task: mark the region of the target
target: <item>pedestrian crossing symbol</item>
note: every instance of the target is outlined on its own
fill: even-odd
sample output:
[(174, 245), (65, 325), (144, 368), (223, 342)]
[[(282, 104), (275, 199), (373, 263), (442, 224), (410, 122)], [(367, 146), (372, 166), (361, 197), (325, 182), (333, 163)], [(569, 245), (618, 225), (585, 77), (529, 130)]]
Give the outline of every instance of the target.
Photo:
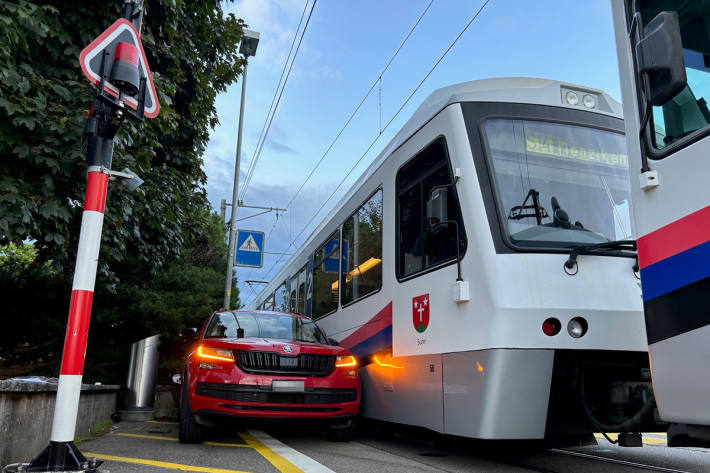
[(264, 233), (259, 231), (245, 230), (237, 230), (237, 236), (235, 262), (236, 266), (260, 268), (263, 266)]
[(260, 249), (257, 245), (252, 235), (249, 235), (245, 241), (243, 242), (239, 248), (239, 251), (245, 251), (258, 252), (261, 250)]

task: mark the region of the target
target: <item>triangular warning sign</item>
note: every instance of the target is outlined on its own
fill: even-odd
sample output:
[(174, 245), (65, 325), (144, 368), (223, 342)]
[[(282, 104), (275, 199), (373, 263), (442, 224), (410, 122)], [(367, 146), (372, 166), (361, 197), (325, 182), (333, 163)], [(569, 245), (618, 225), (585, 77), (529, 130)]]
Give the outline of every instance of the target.
[[(83, 71), (87, 78), (96, 85), (100, 84), (102, 56), (104, 51), (108, 53), (104, 60), (107, 68), (110, 72), (114, 62), (115, 46), (120, 42), (126, 42), (134, 44), (138, 49), (140, 53), (138, 61), (141, 75), (147, 79), (144, 109), (144, 115), (149, 118), (155, 118), (159, 113), (160, 107), (152, 76), (138, 32), (128, 20), (120, 19), (115, 22), (86, 47), (81, 51), (79, 60)], [(119, 97), (118, 89), (106, 80), (104, 90), (114, 96)], [(131, 108), (137, 109), (138, 103), (137, 98), (127, 95), (124, 100)]]
[(250, 233), (249, 235), (245, 241), (240, 245), (239, 250), (240, 251), (260, 252), (260, 249), (256, 243), (252, 235)]

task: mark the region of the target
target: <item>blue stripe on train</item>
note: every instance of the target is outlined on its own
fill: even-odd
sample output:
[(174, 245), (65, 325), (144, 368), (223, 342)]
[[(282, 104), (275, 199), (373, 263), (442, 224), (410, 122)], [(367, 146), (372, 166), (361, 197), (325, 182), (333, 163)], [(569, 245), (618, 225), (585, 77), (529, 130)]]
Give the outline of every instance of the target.
[(647, 301), (710, 276), (710, 242), (707, 242), (656, 263), (641, 270), (641, 277), (643, 296), (643, 300)]
[(387, 327), (349, 349), (349, 351), (357, 357), (362, 357), (370, 355), (378, 351), (383, 350), (392, 346), (392, 325), (388, 325)]

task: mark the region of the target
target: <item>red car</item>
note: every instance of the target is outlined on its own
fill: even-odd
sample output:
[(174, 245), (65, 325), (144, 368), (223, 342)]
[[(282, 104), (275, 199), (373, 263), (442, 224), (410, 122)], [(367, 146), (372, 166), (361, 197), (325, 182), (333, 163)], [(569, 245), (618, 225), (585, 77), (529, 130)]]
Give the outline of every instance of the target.
[(326, 421), (329, 439), (337, 441), (349, 441), (353, 434), (361, 397), (361, 391), (356, 359), (345, 349), (334, 344), (311, 319), (300, 315), (262, 311), (217, 311), (211, 315), (187, 357), (181, 381), (182, 386), (179, 409), (179, 439), (181, 443), (201, 442), (203, 427), (220, 425), (227, 421), (242, 418), (281, 419), (310, 419)]

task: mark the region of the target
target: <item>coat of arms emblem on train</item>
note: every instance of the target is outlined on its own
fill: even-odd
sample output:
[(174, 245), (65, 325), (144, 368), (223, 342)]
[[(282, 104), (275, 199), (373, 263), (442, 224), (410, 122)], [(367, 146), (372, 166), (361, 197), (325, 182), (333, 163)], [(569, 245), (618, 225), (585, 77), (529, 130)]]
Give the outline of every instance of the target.
[(430, 312), (429, 308), (430, 302), (429, 294), (423, 294), (412, 299), (413, 324), (416, 331), (420, 333), (424, 332), (427, 328), (429, 324)]

